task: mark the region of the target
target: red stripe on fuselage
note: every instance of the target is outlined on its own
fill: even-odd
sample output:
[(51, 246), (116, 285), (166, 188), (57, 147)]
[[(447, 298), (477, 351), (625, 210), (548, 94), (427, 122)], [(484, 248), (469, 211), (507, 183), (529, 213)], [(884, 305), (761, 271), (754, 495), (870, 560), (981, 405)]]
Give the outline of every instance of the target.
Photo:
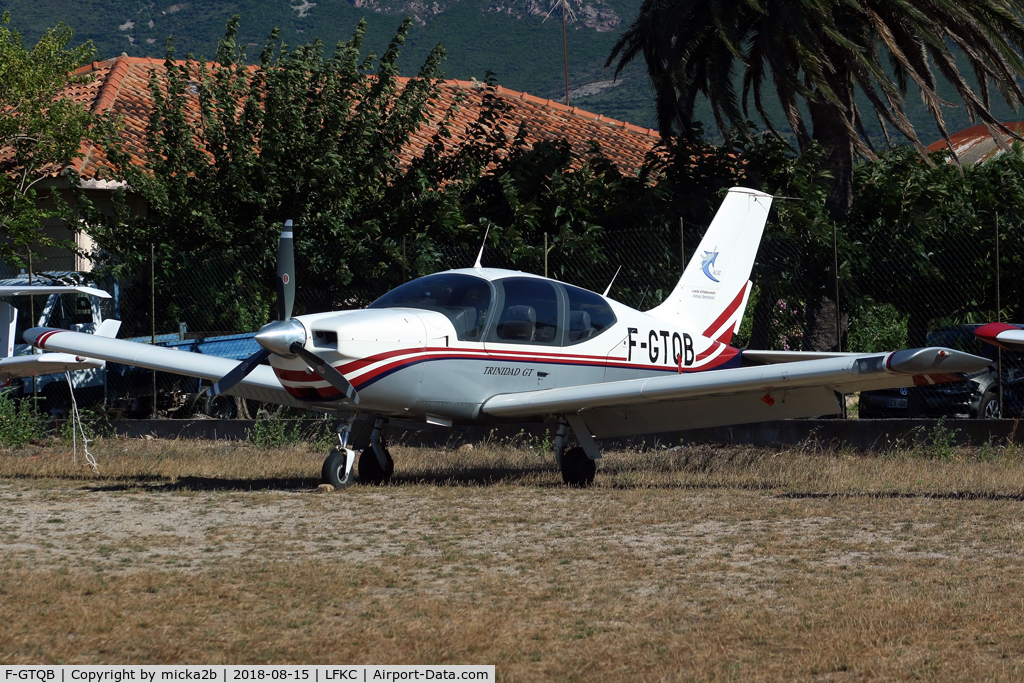
[[(371, 383), (381, 376), (410, 365), (437, 360), (471, 360), (544, 363), (581, 366), (661, 371), (679, 371), (675, 365), (643, 365), (624, 362), (613, 362), (626, 360), (616, 358), (593, 356), (558, 354), (539, 354), (527, 352), (487, 352), (443, 347), (424, 350), (414, 349), (378, 355), (384, 358), (405, 355), (409, 357), (386, 363), (350, 381), (358, 389)], [(306, 386), (324, 381), (307, 372), (274, 368), (275, 374), (282, 380), (302, 383)], [(740, 350), (727, 346), (715, 360), (704, 367), (684, 368), (684, 372), (695, 372), (713, 369), (736, 357)], [(704, 360), (721, 345), (716, 343), (694, 360)], [(318, 387), (322, 395), (340, 396), (332, 387)], [(286, 387), (290, 393), (300, 398), (304, 387)]]

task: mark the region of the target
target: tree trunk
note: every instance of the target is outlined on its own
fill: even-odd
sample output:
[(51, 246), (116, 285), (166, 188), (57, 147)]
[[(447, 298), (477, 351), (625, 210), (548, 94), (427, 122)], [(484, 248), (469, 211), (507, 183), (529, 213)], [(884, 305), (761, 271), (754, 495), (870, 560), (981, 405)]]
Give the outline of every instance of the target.
[(774, 302), (767, 292), (761, 290), (752, 312), (752, 332), (747, 348), (752, 349), (768, 350), (772, 348), (770, 336), (772, 325), (772, 315), (774, 311)]
[[(817, 304), (808, 306), (806, 317), (806, 325), (803, 338), (803, 351), (838, 351), (840, 346), (837, 337), (836, 314), (836, 303), (824, 295)], [(849, 319), (848, 314), (844, 313), (840, 316), (840, 331), (843, 337), (843, 348), (846, 348), (845, 339), (847, 335)]]
[(808, 107), (811, 117), (813, 132), (813, 139), (821, 144), (824, 151), (823, 168), (833, 174), (826, 207), (832, 220), (840, 220), (845, 216), (852, 204), (853, 196), (853, 171), (855, 156), (855, 147), (849, 132), (854, 122), (854, 94), (848, 73), (842, 72), (830, 85), (844, 107), (828, 102), (809, 102)]
[(239, 419), (252, 419), (249, 409), (245, 398), (236, 396), (234, 400), (236, 411), (236, 417)]

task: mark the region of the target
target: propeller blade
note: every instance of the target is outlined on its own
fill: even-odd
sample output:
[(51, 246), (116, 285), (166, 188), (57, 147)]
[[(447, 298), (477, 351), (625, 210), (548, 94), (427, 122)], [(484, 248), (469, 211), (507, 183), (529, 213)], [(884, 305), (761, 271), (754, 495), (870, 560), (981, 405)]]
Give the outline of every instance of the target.
[(295, 294), (294, 274), (295, 270), (293, 231), (293, 222), (289, 220), (284, 224), (279, 243), (277, 261), (277, 292), (278, 320), (287, 320), (291, 318)]
[(359, 403), (358, 393), (345, 377), (336, 369), (297, 342), (292, 345), (291, 350), (305, 360), (311, 369), (337, 389), (345, 394), (355, 404)]
[(242, 362), (214, 384), (205, 392), (206, 397), (211, 397), (219, 395), (228, 390), (243, 379), (257, 366), (272, 353), (263, 347), (260, 350)]

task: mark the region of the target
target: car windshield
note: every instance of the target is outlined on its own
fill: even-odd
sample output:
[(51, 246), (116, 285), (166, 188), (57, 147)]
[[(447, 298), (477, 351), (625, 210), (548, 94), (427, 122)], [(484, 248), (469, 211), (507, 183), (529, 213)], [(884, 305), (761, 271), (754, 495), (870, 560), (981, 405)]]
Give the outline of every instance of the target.
[(448, 273), (427, 276), (409, 282), (391, 291), (372, 303), (368, 308), (391, 308), (406, 307), (440, 312), (447, 316), (454, 326), (459, 340), (479, 341), (492, 301), (490, 284), (484, 279), (468, 275)]

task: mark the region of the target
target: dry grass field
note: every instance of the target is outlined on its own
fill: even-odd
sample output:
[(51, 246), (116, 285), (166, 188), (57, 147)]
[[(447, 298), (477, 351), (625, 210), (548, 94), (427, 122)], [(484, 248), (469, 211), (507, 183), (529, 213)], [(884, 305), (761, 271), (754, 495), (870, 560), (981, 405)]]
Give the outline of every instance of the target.
[(296, 446), (267, 452), (242, 444), (105, 438), (94, 444), (100, 475), (74, 464), (66, 446), (42, 443), (0, 455), (0, 663), (494, 663), (501, 680), (1021, 680), (1024, 669), (1024, 449), (902, 451), (871, 456), (835, 451), (699, 447), (605, 454), (592, 490), (565, 489), (548, 453), (524, 446), (486, 444), (453, 451), (393, 447), (397, 476), (391, 485), (317, 493), (321, 455)]

